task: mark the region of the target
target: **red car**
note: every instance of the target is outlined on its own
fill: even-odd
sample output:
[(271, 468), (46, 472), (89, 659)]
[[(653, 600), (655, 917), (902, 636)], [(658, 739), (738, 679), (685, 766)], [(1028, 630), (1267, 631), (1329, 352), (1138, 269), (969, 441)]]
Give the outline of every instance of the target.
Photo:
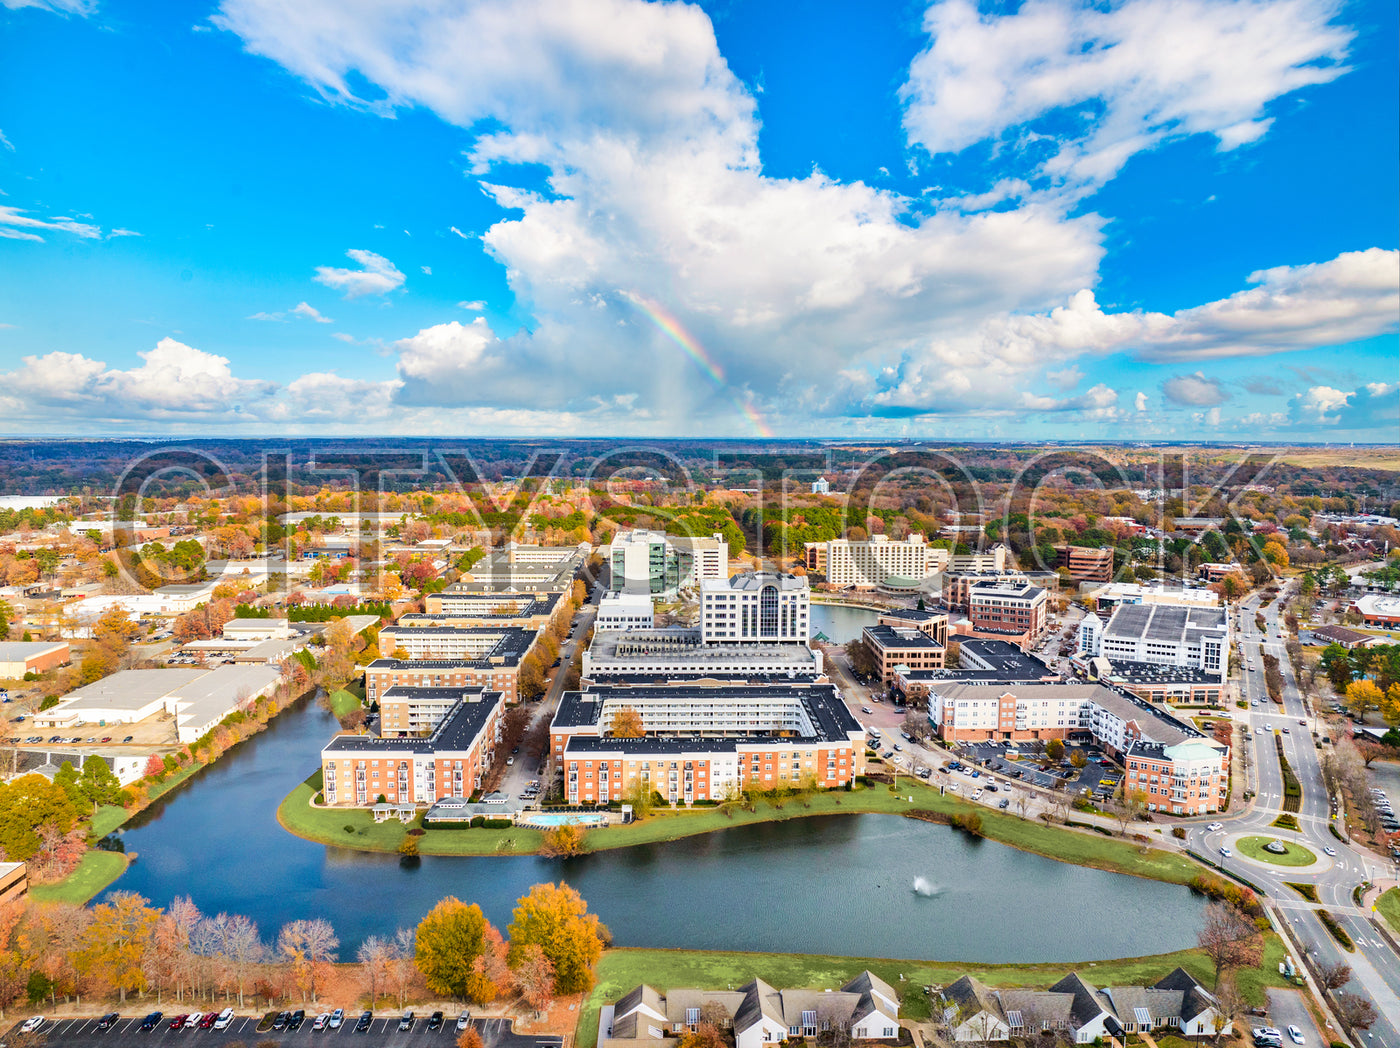
[(167, 1026), (171, 1030), (177, 1030), (182, 1028), (188, 1016), (186, 1012), (173, 1017)]
[(218, 1017), (218, 1013), (214, 1012), (209, 1012), (204, 1014), (198, 1026), (199, 1029), (211, 1029)]

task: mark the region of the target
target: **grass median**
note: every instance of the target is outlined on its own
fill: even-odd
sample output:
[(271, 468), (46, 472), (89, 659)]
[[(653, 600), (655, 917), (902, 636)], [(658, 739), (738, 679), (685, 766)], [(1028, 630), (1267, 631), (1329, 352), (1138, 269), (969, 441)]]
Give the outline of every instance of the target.
[[(1121, 840), (1049, 826), (938, 793), (936, 789), (911, 781), (902, 781), (896, 794), (883, 785), (817, 793), (807, 798), (757, 802), (752, 811), (741, 807), (728, 811), (715, 807), (653, 813), (631, 825), (590, 829), (585, 839), (586, 852), (669, 841), (738, 826), (823, 815), (869, 813), (906, 814), (915, 809), (950, 814), (974, 812), (980, 815), (985, 838), (1068, 863), (1183, 885), (1201, 872), (1200, 867), (1181, 855)], [(314, 809), (308, 806), (314, 787), (303, 782), (280, 805), (277, 818), (288, 831), (322, 843), (374, 851), (396, 851), (406, 828), (395, 820), (376, 825), (367, 811), (352, 809)], [(537, 852), (543, 839), (540, 831), (516, 827), (506, 830), (469, 829), (430, 829), (418, 840), (422, 854), (461, 855), (522, 854)]]
[[(600, 1007), (643, 983), (663, 992), (677, 987), (736, 988), (757, 977), (778, 988), (808, 988), (835, 989), (868, 968), (902, 995), (900, 1015), (905, 1023), (928, 1020), (932, 1001), (922, 990), (925, 985), (947, 985), (964, 975), (972, 975), (994, 987), (1047, 987), (1074, 970), (1095, 986), (1151, 984), (1181, 966), (1208, 987), (1214, 984), (1214, 967), (1204, 952), (1194, 949), (1153, 956), (1094, 962), (998, 965), (822, 955), (645, 949), (613, 949), (605, 952), (597, 967), (597, 984), (582, 1004), (576, 1031), (576, 1048), (595, 1048)], [(1265, 987), (1290, 985), (1277, 971), (1287, 949), (1272, 931), (1266, 935), (1261, 967), (1237, 972), (1237, 984), (1248, 1006), (1265, 1005)]]
[(94, 850), (86, 853), (72, 873), (62, 880), (51, 884), (32, 884), (29, 895), (38, 902), (52, 902), (82, 905), (87, 903), (119, 878), (127, 867), (128, 859), (123, 853), (98, 850)]

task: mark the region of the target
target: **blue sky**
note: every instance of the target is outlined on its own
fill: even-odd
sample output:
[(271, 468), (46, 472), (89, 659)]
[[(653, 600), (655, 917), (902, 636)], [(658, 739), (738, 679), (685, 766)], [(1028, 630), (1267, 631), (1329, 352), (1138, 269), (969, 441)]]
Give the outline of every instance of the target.
[(1112, 5), (822, 2), (791, 6), (742, 0), (693, 5), (616, 0), (519, 0), (472, 4), (249, 0), (202, 4), (0, 0), (0, 420), (6, 433), (347, 433), (926, 436), (993, 439), (1395, 440), (1400, 437), (1396, 5), (1315, 0), (1130, 0)]

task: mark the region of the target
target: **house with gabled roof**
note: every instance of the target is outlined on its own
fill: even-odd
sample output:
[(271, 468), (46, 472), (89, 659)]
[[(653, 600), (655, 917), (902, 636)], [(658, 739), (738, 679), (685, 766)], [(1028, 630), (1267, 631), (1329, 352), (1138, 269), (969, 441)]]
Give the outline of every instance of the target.
[(618, 1000), (600, 1024), (599, 1048), (639, 1048), (649, 1042), (659, 1048), (719, 1014), (723, 1016), (722, 1024), (733, 1029), (737, 1048), (764, 1048), (787, 1039), (814, 1038), (838, 1025), (845, 1027), (853, 1040), (894, 1040), (899, 1037), (898, 998), (893, 988), (866, 970), (838, 990), (794, 989), (779, 990), (759, 978), (736, 990), (718, 991), (689, 988), (671, 989), (664, 994), (646, 985), (638, 986)]
[(944, 1021), (955, 1041), (998, 1041), (1007, 1040), (1011, 1032), (1008, 1016), (995, 992), (973, 976), (963, 976), (943, 990)]
[(1078, 1044), (1092, 1043), (1097, 1037), (1122, 1039), (1125, 1035), (1167, 1028), (1191, 1038), (1233, 1033), (1233, 1023), (1221, 1014), (1218, 999), (1180, 966), (1151, 986), (1095, 987), (1073, 972), (1046, 990), (1028, 989), (992, 990), (971, 976), (964, 976), (943, 991), (944, 1017), (955, 1041), (1004, 1041), (1050, 1031), (1064, 1031)]

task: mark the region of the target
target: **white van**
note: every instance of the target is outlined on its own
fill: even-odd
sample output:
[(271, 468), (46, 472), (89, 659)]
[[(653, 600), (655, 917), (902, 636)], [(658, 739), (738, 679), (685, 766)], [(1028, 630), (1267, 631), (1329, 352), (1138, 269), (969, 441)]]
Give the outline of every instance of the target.
[(878, 729), (870, 726), (867, 730), (867, 734), (869, 738), (878, 744), (882, 737), (882, 732)]
[(214, 1024), (214, 1028), (221, 1030), (226, 1029), (230, 1024), (234, 1017), (234, 1010), (230, 1007), (223, 1010), (219, 1015)]

